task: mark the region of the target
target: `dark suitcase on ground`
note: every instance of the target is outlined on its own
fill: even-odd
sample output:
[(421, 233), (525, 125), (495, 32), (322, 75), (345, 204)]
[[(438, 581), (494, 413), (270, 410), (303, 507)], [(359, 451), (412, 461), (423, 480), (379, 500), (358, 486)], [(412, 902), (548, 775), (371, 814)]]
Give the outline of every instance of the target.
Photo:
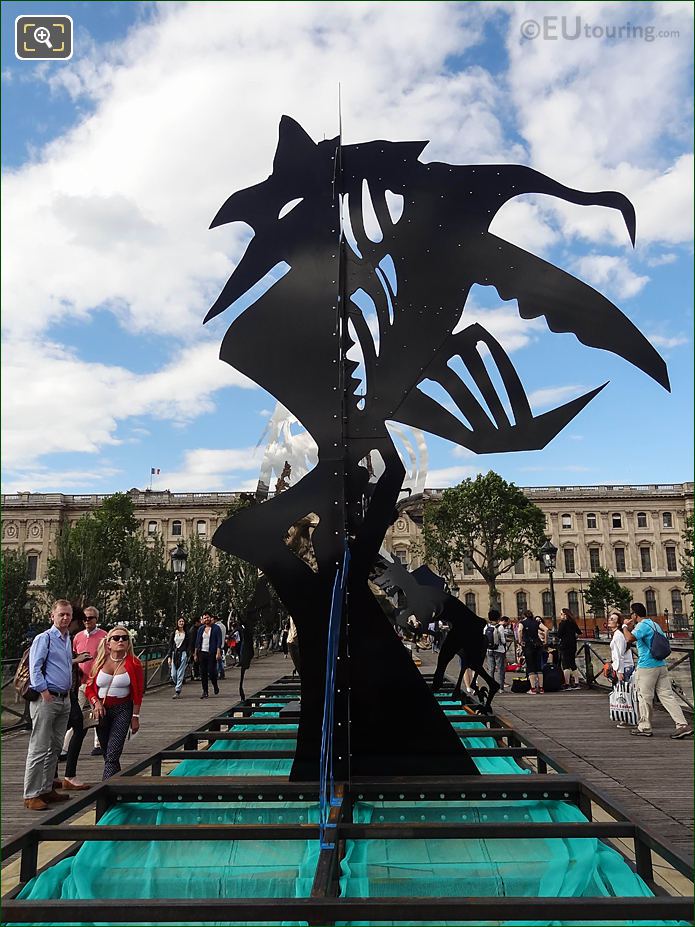
[(555, 664), (549, 663), (543, 669), (543, 688), (545, 692), (559, 692), (564, 684), (564, 674), (560, 667)]

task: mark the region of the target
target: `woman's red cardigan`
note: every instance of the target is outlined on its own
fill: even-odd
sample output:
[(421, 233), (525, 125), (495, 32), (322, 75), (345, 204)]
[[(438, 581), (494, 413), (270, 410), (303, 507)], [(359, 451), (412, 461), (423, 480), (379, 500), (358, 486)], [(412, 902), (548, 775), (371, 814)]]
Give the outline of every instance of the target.
[[(136, 657), (128, 655), (125, 660), (124, 666), (130, 677), (131, 686), (130, 693), (134, 706), (140, 706), (142, 702), (144, 687), (144, 673), (141, 661)], [(99, 698), (98, 693), (98, 688), (96, 684), (96, 677), (91, 677), (85, 689), (85, 694), (90, 704), (94, 703), (95, 699)]]

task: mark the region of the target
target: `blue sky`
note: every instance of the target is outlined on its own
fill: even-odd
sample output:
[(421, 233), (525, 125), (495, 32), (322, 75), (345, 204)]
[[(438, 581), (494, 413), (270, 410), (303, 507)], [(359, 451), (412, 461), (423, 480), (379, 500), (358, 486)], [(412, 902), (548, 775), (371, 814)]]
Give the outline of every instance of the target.
[[(463, 319), (482, 323), (504, 344), (537, 411), (545, 411), (610, 379), (609, 386), (543, 451), (479, 457), (429, 435), (429, 486), (448, 485), (490, 468), (521, 485), (675, 482), (692, 479), (692, 185), (692, 6), (688, 3), (112, 3), (2, 3), (3, 318), (3, 491), (106, 492), (149, 485), (151, 466), (162, 470), (152, 486), (175, 491), (233, 490), (255, 486), (261, 459), (256, 449), (276, 400), (217, 359), (219, 343), (235, 313), (228, 311), (202, 328), (202, 319), (243, 252), (251, 230), (239, 223), (208, 231), (210, 221), (229, 193), (264, 179), (271, 171), (280, 115), (291, 114), (318, 140), (336, 135), (338, 84), (341, 88), (344, 141), (431, 139), (420, 159), (461, 163), (523, 163), (581, 190), (619, 190), (631, 198), (637, 213), (636, 248), (613, 210), (565, 205), (546, 197), (522, 196), (500, 210), (491, 231), (577, 275), (610, 298), (649, 338), (668, 364), (671, 394), (620, 358), (548, 331), (543, 321), (527, 322), (491, 288), (473, 288)], [(70, 13), (75, 25), (75, 54), (69, 62), (25, 62), (14, 57), (13, 30), (16, 15)], [(521, 35), (531, 21), (542, 33), (534, 39)], [(622, 38), (607, 37), (627, 23)]]

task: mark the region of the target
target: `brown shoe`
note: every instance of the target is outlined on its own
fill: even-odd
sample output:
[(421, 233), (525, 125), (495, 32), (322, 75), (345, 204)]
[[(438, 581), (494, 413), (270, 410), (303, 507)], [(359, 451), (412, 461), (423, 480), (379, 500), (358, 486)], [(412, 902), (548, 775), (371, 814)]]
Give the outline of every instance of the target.
[(43, 811), (48, 809), (49, 805), (39, 797), (34, 797), (32, 798), (24, 799), (24, 807), (29, 810), (36, 811)]
[(91, 786), (82, 782), (77, 779), (72, 779), (65, 778), (62, 782), (62, 788), (67, 791), (72, 790), (88, 790)]
[(66, 794), (60, 793), (52, 789), (51, 791), (40, 795), (40, 799), (44, 802), (50, 804), (63, 802), (69, 800), (70, 796)]

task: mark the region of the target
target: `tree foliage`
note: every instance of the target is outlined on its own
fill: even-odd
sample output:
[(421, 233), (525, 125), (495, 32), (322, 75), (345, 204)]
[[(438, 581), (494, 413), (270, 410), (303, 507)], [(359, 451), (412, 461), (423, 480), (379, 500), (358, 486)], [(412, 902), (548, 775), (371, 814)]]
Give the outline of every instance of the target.
[(628, 611), (632, 598), (632, 594), (628, 588), (620, 585), (617, 579), (604, 568), (599, 568), (592, 578), (587, 587), (583, 592), (585, 601), (591, 612), (595, 614), (602, 611), (606, 613), (612, 608), (624, 613)]
[(496, 473), (490, 472), (467, 480), (455, 487), (446, 489), (439, 500), (433, 500), (425, 504), (423, 527), (423, 550), (425, 558), (442, 575), (453, 583), (453, 565), (462, 563), (466, 557), (488, 585), (491, 603), (496, 597), (496, 578), (510, 570), (518, 559), (529, 554), (536, 556), (544, 540), (545, 517), (541, 509), (532, 502), (512, 483), (508, 483)]
[(65, 598), (83, 605), (95, 605), (105, 612), (108, 608), (113, 591), (119, 588), (122, 570), (127, 558), (128, 543), (139, 526), (134, 515), (132, 500), (125, 493), (117, 493), (106, 498), (99, 508), (74, 522), (66, 522), (62, 525), (57, 538), (55, 555), (48, 560), (47, 579), (47, 592), (53, 598)]
[(29, 593), (28, 564), (27, 557), (22, 550), (3, 550), (1, 555), (2, 583), (2, 647), (3, 656), (8, 659), (21, 656), (23, 645), (31, 632), (33, 622), (36, 618), (36, 602)]
[(693, 533), (695, 525), (695, 515), (691, 514), (686, 518), (686, 530), (682, 533), (683, 549), (683, 554), (680, 561), (682, 578), (685, 586), (685, 590), (688, 595), (693, 595), (693, 571), (695, 548)]

